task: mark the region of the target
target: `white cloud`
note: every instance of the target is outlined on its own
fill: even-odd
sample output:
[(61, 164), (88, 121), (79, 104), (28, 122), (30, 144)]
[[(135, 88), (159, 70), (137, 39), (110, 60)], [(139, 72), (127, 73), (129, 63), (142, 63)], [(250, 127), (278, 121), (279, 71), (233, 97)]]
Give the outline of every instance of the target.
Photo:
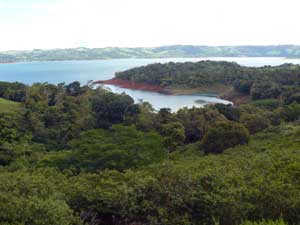
[[(298, 27), (300, 2), (296, 0), (182, 0), (60, 0), (44, 3), (24, 3), (4, 4), (0, 1), (0, 49), (61, 48), (83, 46), (94, 47), (117, 46), (154, 46), (176, 44), (223, 45), (258, 44), (300, 44), (300, 31)], [(6, 8), (10, 13), (1, 14)]]

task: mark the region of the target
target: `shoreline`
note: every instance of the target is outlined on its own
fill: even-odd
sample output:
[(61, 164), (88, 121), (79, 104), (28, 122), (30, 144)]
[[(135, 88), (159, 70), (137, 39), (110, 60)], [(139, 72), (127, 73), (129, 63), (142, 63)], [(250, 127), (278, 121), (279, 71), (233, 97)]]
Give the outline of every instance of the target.
[(146, 91), (155, 92), (167, 95), (206, 95), (204, 94), (212, 95), (231, 102), (235, 105), (238, 105), (250, 102), (250, 96), (240, 94), (235, 92), (232, 86), (220, 85), (216, 85), (208, 87), (190, 88), (182, 88), (162, 87), (158, 85), (154, 85), (142, 83), (134, 82), (135, 81), (124, 80), (116, 78), (111, 78), (113, 79), (96, 81), (95, 80), (94, 84), (110, 85), (114, 85), (119, 87), (128, 89)]
[(291, 57), (271, 56), (246, 56), (240, 55), (242, 56), (191, 56), (163, 57), (134, 57), (114, 58), (108, 58), (110, 57), (105, 58), (85, 59), (63, 59), (43, 60), (24, 60), (8, 62), (0, 62), (0, 64), (13, 64), (22, 63), (41, 62), (55, 62), (74, 61), (99, 61), (125, 59), (174, 59), (178, 58), (179, 59), (198, 59), (202, 60), (205, 59), (222, 58), (274, 58), (293, 59), (300, 59), (300, 57)]

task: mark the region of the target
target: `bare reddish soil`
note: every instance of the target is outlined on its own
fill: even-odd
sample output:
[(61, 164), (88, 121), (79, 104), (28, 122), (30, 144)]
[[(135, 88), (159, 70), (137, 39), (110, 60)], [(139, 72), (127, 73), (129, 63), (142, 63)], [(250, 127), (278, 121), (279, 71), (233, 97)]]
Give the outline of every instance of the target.
[(127, 80), (117, 79), (118, 78), (113, 78), (113, 79), (98, 81), (94, 82), (97, 84), (102, 84), (115, 85), (120, 87), (129, 89), (140, 90), (156, 92), (160, 92), (165, 93), (165, 91), (163, 87), (156, 85), (152, 85), (143, 83), (139, 83)]

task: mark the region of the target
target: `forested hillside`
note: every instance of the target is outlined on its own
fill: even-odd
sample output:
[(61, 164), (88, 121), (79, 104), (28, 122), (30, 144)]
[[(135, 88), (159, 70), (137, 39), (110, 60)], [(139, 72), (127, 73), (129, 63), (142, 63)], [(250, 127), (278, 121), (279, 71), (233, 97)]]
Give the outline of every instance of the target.
[(200, 61), (195, 63), (191, 62), (181, 63), (171, 63), (163, 64), (159, 63), (135, 68), (122, 72), (116, 73), (116, 78), (140, 83), (144, 83), (156, 85), (166, 88), (181, 88), (186, 89), (195, 88), (212, 87), (218, 85), (223, 85), (227, 86), (227, 90), (231, 90), (231, 87), (234, 87), (234, 91), (239, 94), (250, 96), (253, 100), (274, 98), (272, 99), (283, 99), (288, 102), (299, 101), (298, 96), (300, 96), (300, 90), (299, 86), (300, 82), (300, 65), (284, 64), (279, 66), (249, 67), (241, 66), (232, 62)]
[[(227, 225), (241, 224), (246, 225), (273, 225), (298, 224), (300, 220), (299, 175), (300, 167), (300, 105), (296, 98), (258, 100), (238, 106), (217, 104), (199, 108), (183, 109), (172, 113), (169, 109), (153, 110), (152, 106), (146, 102), (135, 104), (132, 98), (124, 94), (114, 94), (100, 86), (87, 85), (83, 86), (78, 83), (52, 85), (45, 83), (28, 86), (23, 84), (0, 82), (0, 189), (0, 225), (84, 225), (115, 225), (119, 224), (138, 225), (147, 224), (182, 225), (189, 224), (210, 225), (214, 224)], [(14, 105), (10, 110), (3, 110), (7, 104)], [(232, 69), (241, 67), (234, 64), (228, 64)]]
[(97, 48), (88, 48), (58, 49), (45, 50), (37, 49), (30, 51), (9, 51), (0, 53), (0, 63), (31, 61), (50, 61), (73, 60), (93, 60), (100, 59), (133, 58), (152, 58), (193, 57), (289, 57), (300, 58), (300, 46), (292, 45), (264, 46), (204, 46), (182, 45), (174, 45), (172, 46), (167, 46), (147, 48), (121, 48), (117, 47)]

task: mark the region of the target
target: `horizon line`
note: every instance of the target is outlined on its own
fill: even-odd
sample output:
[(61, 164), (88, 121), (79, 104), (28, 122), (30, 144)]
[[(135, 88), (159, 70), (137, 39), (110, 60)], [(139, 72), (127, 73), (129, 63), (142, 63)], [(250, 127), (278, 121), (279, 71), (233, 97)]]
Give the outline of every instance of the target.
[(59, 48), (61, 47), (55, 48), (36, 48), (17, 50), (14, 49), (10, 50), (0, 50), (0, 53), (7, 52), (9, 52), (16, 51), (14, 52), (31, 51), (40, 50), (45, 51), (58, 50), (77, 49), (83, 48), (88, 49), (102, 49), (111, 48), (130, 49), (139, 49), (143, 48), (148, 49), (164, 47), (184, 46), (201, 47), (272, 47), (287, 46), (291, 46), (300, 47), (300, 44), (251, 44), (231, 45), (204, 45), (198, 44), (200, 45), (194, 44), (171, 44), (169, 45), (149, 46), (145, 47), (141, 46), (137, 47), (124, 47), (116, 46), (96, 47), (84, 47), (86, 46), (71, 47)]

